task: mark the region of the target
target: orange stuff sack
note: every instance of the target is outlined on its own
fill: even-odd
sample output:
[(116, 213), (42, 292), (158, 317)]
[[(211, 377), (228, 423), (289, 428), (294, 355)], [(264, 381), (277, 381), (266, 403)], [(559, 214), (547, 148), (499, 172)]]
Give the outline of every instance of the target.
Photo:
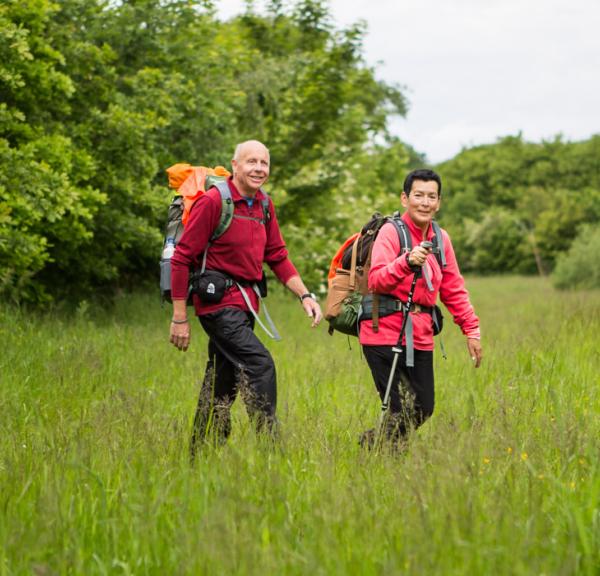
[(185, 227), (189, 217), (189, 213), (192, 206), (199, 196), (206, 192), (206, 188), (210, 188), (214, 181), (212, 177), (217, 177), (214, 179), (222, 179), (230, 177), (231, 173), (222, 166), (217, 166), (213, 168), (201, 166), (192, 166), (186, 163), (179, 163), (170, 167), (166, 170), (168, 177), (170, 187), (176, 190), (178, 194), (182, 196), (184, 203), (182, 222)]

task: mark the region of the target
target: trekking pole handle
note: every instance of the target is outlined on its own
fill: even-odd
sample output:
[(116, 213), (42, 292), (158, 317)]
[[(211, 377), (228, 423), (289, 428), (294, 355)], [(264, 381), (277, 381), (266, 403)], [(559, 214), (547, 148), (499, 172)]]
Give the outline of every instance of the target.
[[(429, 241), (422, 241), (422, 242), (418, 244), (417, 248), (422, 248), (426, 250), (430, 253), (433, 251), (433, 243)], [(417, 263), (413, 264), (410, 260), (410, 253), (408, 256), (408, 262), (413, 268), (413, 270), (418, 267), (419, 269), (424, 265), (425, 261), (425, 260), (421, 263)]]

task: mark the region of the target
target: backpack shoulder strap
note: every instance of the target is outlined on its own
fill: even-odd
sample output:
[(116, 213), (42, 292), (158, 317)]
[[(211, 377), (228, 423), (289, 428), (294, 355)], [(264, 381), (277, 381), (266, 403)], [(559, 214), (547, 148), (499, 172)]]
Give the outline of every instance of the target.
[[(393, 217), (388, 220), (395, 226), (399, 236), (401, 248), (401, 253), (408, 252), (412, 249), (412, 239), (404, 221), (396, 213)], [(441, 228), (435, 220), (432, 220), (432, 228), (434, 233), (433, 244), (434, 242), (434, 247), (433, 251), (441, 267), (444, 268), (447, 266), (443, 237)]]
[(263, 213), (263, 217), (264, 221), (265, 224), (270, 221), (271, 217), (270, 210), (270, 203), (268, 194), (261, 188), (260, 190), (264, 196), (264, 197), (261, 201)]
[(432, 220), (432, 227), (434, 234), (434, 252), (440, 266), (440, 267), (445, 268), (447, 264), (445, 253), (445, 250), (442, 232), (441, 228), (438, 223), (434, 220)]
[[(410, 235), (405, 223), (400, 217), (398, 211), (390, 217), (386, 218), (386, 222), (392, 223), (398, 234), (400, 245), (400, 254), (408, 252), (412, 249), (412, 243)], [(372, 319), (372, 328), (375, 333), (377, 333), (379, 329), (379, 294), (373, 294)], [(369, 265), (370, 263), (370, 253), (369, 255)], [(372, 250), (373, 245), (371, 245)]]
[(215, 182), (214, 185), (219, 191), (222, 202), (222, 208), (219, 222), (210, 239), (212, 241), (221, 236), (228, 228), (233, 218), (234, 206), (230, 190), (227, 181), (221, 181)]
[(396, 229), (399, 237), (400, 245), (400, 254), (412, 251), (412, 242), (410, 234), (407, 228), (405, 223), (399, 215), (396, 212), (388, 221), (392, 223)]

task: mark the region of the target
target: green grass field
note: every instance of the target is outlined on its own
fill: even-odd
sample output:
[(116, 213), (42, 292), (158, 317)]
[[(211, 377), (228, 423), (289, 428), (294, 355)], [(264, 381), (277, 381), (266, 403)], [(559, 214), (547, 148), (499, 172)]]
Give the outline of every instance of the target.
[(314, 331), (291, 295), (269, 297), (269, 308), (285, 340), (269, 344), (278, 368), (281, 443), (273, 450), (253, 434), (241, 402), (235, 404), (232, 438), (224, 448), (205, 450), (194, 467), (188, 466), (187, 449), (191, 422), (206, 358), (206, 337), (195, 323), (190, 350), (183, 355), (167, 342), (170, 310), (161, 308), (154, 294), (121, 298), (109, 312), (81, 305), (76, 314), (52, 313), (43, 316), (7, 308), (0, 310), (2, 340), (0, 398), (0, 574), (361, 574), (484, 574), (537, 575), (600, 574), (600, 292), (558, 293), (547, 282), (533, 278), (469, 279), (472, 298), (482, 321), (484, 364), (478, 371), (471, 367), (462, 335), (447, 317), (444, 339), (449, 358), (436, 357), (436, 413), (416, 435), (407, 456), (363, 453), (357, 444), (358, 433), (376, 423), (380, 407), (367, 367), (355, 340), (328, 336), (325, 325)]

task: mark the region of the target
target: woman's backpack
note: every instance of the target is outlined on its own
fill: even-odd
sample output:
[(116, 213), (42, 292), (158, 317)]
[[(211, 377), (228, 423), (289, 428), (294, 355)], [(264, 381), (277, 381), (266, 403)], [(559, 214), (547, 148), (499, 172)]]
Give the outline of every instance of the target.
[[(412, 251), (412, 240), (406, 225), (397, 212), (390, 216), (384, 216), (376, 211), (359, 232), (352, 235), (343, 243), (331, 262), (328, 277), (328, 292), (325, 307), (325, 318), (329, 323), (329, 335), (335, 331), (358, 337), (360, 312), (363, 297), (368, 294), (368, 276), (371, 265), (371, 255), (374, 242), (382, 226), (388, 222), (393, 224), (398, 234), (402, 253)], [(446, 265), (441, 229), (435, 220), (431, 222), (434, 233), (433, 251), (442, 267)], [(378, 332), (378, 298), (373, 298), (372, 310), (373, 330)]]

